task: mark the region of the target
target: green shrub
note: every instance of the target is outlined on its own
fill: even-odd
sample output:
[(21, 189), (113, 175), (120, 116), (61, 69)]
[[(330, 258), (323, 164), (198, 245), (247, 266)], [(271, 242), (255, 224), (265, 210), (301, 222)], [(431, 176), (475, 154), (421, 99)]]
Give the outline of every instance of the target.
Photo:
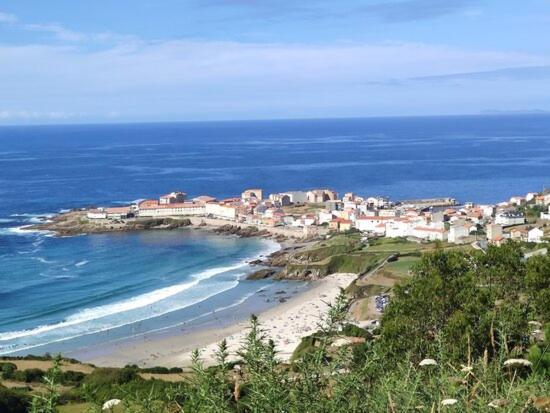
[(12, 379), (13, 377), (14, 372), (17, 370), (17, 366), (15, 364), (8, 362), (3, 362), (5, 363), (0, 363), (0, 369), (1, 377), (6, 380)]
[(18, 391), (8, 389), (1, 385), (0, 386), (0, 412), (5, 413), (26, 413), (29, 405), (29, 400), (28, 396)]
[(83, 383), (88, 386), (95, 387), (106, 386), (121, 385), (135, 380), (139, 380), (140, 378), (137, 373), (137, 369), (125, 367), (121, 369), (113, 368), (97, 368), (90, 374), (84, 378)]
[(83, 381), (86, 376), (85, 374), (81, 372), (74, 371), (68, 370), (70, 371), (65, 371), (60, 373), (58, 378), (60, 383), (66, 385), (77, 385), (81, 383)]
[(41, 382), (45, 374), (43, 370), (36, 368), (32, 368), (34, 369), (18, 370), (13, 373), (13, 379), (17, 381), (28, 383), (35, 382)]

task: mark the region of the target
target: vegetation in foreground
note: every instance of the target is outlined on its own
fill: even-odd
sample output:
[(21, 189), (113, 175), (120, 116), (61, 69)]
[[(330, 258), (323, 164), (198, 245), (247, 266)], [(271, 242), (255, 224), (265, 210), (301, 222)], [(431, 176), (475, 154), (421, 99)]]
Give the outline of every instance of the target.
[[(412, 276), (394, 289), (394, 297), (384, 314), (380, 328), (372, 335), (346, 323), (348, 301), (342, 293), (319, 324), (319, 332), (307, 339), (290, 365), (278, 363), (276, 349), (256, 320), (252, 318), (250, 331), (240, 351), (238, 364), (229, 362), (225, 342), (219, 346), (217, 367), (204, 368), (199, 353), (195, 354), (192, 372), (180, 384), (141, 379), (135, 367), (120, 369), (98, 369), (83, 378), (77, 386), (67, 390), (60, 386), (60, 370), (57, 363), (46, 375), (42, 393), (31, 398), (24, 396), (24, 392), (0, 388), (0, 411), (44, 413), (76, 411), (101, 412), (105, 402), (120, 403), (103, 411), (135, 413), (142, 412), (322, 412), (542, 412), (550, 410), (550, 256), (536, 256), (525, 260), (518, 245), (510, 244), (499, 248), (491, 246), (486, 253), (478, 251), (438, 250), (423, 255), (413, 267)], [(344, 335), (351, 336), (348, 344), (340, 345)]]

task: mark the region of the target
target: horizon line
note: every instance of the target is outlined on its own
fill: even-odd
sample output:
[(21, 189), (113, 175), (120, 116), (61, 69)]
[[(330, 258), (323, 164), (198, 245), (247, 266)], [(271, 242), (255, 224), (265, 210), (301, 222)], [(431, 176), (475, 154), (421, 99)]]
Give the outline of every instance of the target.
[(347, 116), (325, 117), (283, 117), (248, 119), (223, 119), (201, 120), (166, 120), (150, 121), (146, 120), (142, 121), (137, 120), (119, 121), (86, 122), (38, 123), (0, 123), (0, 128), (11, 127), (43, 127), (50, 126), (54, 127), (59, 126), (96, 126), (135, 125), (143, 125), (193, 123), (231, 123), (260, 122), (309, 121), (348, 120), (389, 119), (442, 118), (477, 117), (510, 117), (533, 116), (550, 116), (550, 111), (492, 111), (472, 113), (450, 114), (422, 115), (390, 115), (368, 116)]

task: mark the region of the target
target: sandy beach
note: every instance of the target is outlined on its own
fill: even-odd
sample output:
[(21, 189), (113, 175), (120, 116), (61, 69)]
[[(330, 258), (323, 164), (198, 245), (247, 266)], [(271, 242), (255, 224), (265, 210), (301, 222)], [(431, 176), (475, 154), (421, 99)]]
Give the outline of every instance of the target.
[[(215, 363), (214, 354), (218, 343), (226, 337), (231, 356), (233, 359), (248, 330), (248, 322), (244, 321), (219, 329), (208, 329), (190, 333), (157, 338), (142, 338), (144, 340), (115, 343), (105, 348), (81, 352), (77, 356), (82, 360), (100, 366), (123, 366), (127, 364), (137, 364), (141, 366), (172, 366), (186, 367), (190, 365), (192, 351), (199, 347), (202, 357), (206, 365)], [(334, 274), (317, 281), (313, 281), (310, 289), (258, 315), (261, 326), (275, 343), (280, 360), (288, 360), (302, 337), (312, 334), (317, 328), (317, 324), (328, 308), (328, 303), (333, 303), (341, 288), (345, 288), (356, 278), (356, 274)]]

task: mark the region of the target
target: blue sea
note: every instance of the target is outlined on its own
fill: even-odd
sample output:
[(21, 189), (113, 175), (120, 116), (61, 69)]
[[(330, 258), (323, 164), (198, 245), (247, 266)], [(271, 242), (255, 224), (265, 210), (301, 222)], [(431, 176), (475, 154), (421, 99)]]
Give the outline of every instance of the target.
[(94, 205), (117, 205), (144, 198), (153, 198), (170, 191), (181, 190), (192, 196), (207, 194), (221, 198), (239, 194), (246, 187), (261, 187), (268, 192), (324, 187), (366, 195), (386, 195), (395, 199), (450, 196), (462, 201), (495, 202), (550, 186), (550, 116), (538, 115), (447, 117), (141, 124), (0, 127), (0, 354), (68, 351), (87, 345), (95, 345), (183, 325), (204, 325), (213, 312), (239, 318), (274, 304), (268, 294), (283, 287), (294, 293), (308, 287), (300, 283), (243, 280), (251, 269), (247, 261), (278, 248), (272, 241), (217, 236), (190, 230), (94, 235), (60, 238), (50, 234), (24, 231), (21, 227), (43, 220), (66, 209)]

